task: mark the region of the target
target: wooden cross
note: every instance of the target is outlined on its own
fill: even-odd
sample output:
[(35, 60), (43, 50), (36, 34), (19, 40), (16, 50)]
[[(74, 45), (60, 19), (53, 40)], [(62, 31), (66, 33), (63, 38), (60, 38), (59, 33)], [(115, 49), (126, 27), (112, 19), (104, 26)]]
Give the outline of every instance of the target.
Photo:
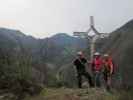
[[(90, 45), (90, 60), (93, 60), (93, 56), (96, 51), (95, 46), (95, 42), (96, 44), (97, 39), (101, 38), (108, 37), (108, 34), (106, 33), (99, 33), (96, 29), (94, 25), (94, 17), (92, 16), (90, 16), (90, 28), (85, 32), (75, 32), (73, 33), (74, 35), (75, 36), (83, 38), (87, 38), (90, 42), (89, 41)], [(95, 34), (94, 35), (90, 35), (90, 33), (92, 30)]]

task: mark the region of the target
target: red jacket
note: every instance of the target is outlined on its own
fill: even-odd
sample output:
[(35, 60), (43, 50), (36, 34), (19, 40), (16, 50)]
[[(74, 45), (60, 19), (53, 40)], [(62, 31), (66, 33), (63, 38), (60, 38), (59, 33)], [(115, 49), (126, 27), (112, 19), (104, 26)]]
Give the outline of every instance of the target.
[(101, 71), (102, 67), (102, 60), (99, 56), (98, 58), (94, 58), (94, 60), (92, 62), (92, 71)]

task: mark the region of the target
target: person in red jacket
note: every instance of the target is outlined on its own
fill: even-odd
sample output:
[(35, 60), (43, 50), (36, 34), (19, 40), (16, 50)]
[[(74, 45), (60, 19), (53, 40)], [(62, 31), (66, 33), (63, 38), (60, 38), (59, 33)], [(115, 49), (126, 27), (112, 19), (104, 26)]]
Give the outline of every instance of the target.
[(97, 52), (94, 54), (94, 58), (92, 62), (92, 70), (94, 78), (95, 86), (97, 87), (101, 87), (101, 78), (100, 80), (101, 76), (102, 62), (101, 56), (99, 52)]
[(111, 84), (111, 79), (114, 69), (114, 65), (111, 57), (107, 54), (105, 54), (103, 58), (103, 67), (104, 71), (103, 69), (104, 81), (105, 81), (107, 90), (110, 90)]

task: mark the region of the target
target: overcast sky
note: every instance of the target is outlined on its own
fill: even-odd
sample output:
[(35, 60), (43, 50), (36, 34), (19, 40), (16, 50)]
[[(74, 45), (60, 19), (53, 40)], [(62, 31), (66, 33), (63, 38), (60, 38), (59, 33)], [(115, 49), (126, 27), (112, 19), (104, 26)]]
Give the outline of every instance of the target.
[(97, 29), (101, 32), (110, 32), (114, 30), (133, 18), (133, 0), (0, 0), (0, 27), (3, 27), (20, 30), (26, 34), (34, 36), (40, 38), (53, 35), (53, 34), (61, 32), (72, 34), (73, 31), (86, 31), (89, 27), (89, 16), (93, 15), (95, 18), (95, 24)]

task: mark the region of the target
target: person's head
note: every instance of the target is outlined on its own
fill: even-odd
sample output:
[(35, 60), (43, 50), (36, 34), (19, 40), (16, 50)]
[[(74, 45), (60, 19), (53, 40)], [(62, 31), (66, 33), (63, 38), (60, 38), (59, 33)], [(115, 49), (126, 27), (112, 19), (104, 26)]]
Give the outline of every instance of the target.
[(103, 57), (106, 61), (109, 57), (109, 54), (104, 54)]
[(82, 51), (78, 51), (80, 52), (77, 52), (77, 56), (80, 58), (83, 58), (84, 56), (83, 52)]
[(98, 52), (95, 52), (94, 54), (94, 58), (98, 58), (102, 55)]

